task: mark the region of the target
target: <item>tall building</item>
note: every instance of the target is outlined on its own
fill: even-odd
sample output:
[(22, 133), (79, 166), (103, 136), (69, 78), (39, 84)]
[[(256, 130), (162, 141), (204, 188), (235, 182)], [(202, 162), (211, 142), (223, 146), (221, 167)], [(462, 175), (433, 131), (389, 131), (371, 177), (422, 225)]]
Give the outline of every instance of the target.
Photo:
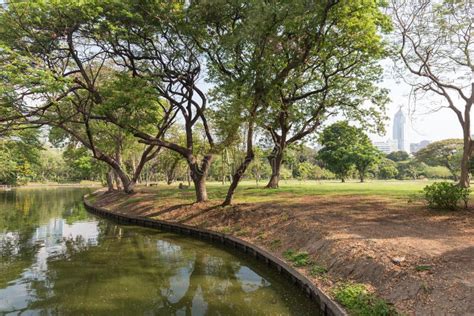
[(400, 107), (399, 111), (395, 114), (394, 118), (393, 127), (393, 139), (397, 141), (398, 144), (397, 149), (400, 151), (406, 151), (405, 148), (405, 126), (406, 120), (404, 115)]

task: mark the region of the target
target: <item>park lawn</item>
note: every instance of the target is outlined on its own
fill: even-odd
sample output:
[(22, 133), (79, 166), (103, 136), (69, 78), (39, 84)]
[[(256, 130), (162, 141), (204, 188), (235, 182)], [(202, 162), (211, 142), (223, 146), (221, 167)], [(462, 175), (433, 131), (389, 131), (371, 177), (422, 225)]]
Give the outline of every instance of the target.
[[(280, 189), (264, 189), (265, 183), (261, 181), (257, 186), (256, 181), (242, 181), (236, 191), (234, 201), (236, 203), (249, 203), (275, 201), (283, 202), (292, 198), (306, 196), (323, 195), (327, 196), (336, 195), (357, 195), (387, 197), (406, 200), (415, 198), (421, 196), (421, 191), (425, 186), (434, 182), (426, 180), (408, 181), (391, 180), (387, 181), (377, 180), (368, 181), (363, 183), (354, 180), (343, 183), (339, 181), (310, 181), (284, 180), (280, 182)], [(168, 202), (175, 201), (192, 203), (195, 198), (193, 186), (183, 190), (177, 190), (177, 184), (173, 184), (169, 186), (161, 184), (151, 189), (157, 193), (157, 199), (166, 198)], [(208, 194), (210, 200), (223, 200), (227, 192), (228, 182), (224, 185), (220, 182), (207, 182)], [(142, 188), (145, 190), (151, 190), (147, 188)]]

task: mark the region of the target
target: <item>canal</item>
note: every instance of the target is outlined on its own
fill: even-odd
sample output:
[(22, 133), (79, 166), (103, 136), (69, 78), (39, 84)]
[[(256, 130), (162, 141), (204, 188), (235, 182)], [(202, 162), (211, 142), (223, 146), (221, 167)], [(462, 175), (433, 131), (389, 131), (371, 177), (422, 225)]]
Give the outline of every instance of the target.
[(68, 315), (72, 314), (91, 315), (320, 315), (318, 308), (303, 295), (299, 289), (260, 262), (217, 245), (175, 234), (134, 226), (124, 226), (89, 214), (82, 205), (82, 196), (92, 190), (84, 188), (58, 188), (54, 189), (21, 189), (8, 192), (0, 192), (0, 315), (38, 314)]

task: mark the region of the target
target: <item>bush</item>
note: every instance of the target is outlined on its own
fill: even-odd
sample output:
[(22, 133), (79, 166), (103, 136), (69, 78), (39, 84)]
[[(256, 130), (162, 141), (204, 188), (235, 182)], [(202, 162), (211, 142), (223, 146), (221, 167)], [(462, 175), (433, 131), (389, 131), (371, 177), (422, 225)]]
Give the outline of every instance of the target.
[(464, 202), (465, 209), (467, 207), (470, 190), (466, 188), (463, 188), (452, 183), (446, 182), (437, 182), (430, 185), (426, 186), (423, 190), (425, 198), (428, 203), (428, 207), (452, 210), (456, 210), (460, 201)]

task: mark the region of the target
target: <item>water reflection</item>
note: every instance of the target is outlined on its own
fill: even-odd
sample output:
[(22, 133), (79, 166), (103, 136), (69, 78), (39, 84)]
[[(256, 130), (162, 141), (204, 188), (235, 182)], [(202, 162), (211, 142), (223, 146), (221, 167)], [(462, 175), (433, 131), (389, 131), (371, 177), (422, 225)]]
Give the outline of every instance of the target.
[(0, 313), (17, 314), (27, 311), (33, 314), (105, 314), (221, 315), (317, 315), (315, 307), (292, 286), (266, 270), (259, 263), (247, 260), (209, 244), (180, 236), (132, 226), (121, 226), (89, 215), (83, 208), (80, 198), (86, 191), (79, 189), (45, 191), (23, 191), (0, 194)]

